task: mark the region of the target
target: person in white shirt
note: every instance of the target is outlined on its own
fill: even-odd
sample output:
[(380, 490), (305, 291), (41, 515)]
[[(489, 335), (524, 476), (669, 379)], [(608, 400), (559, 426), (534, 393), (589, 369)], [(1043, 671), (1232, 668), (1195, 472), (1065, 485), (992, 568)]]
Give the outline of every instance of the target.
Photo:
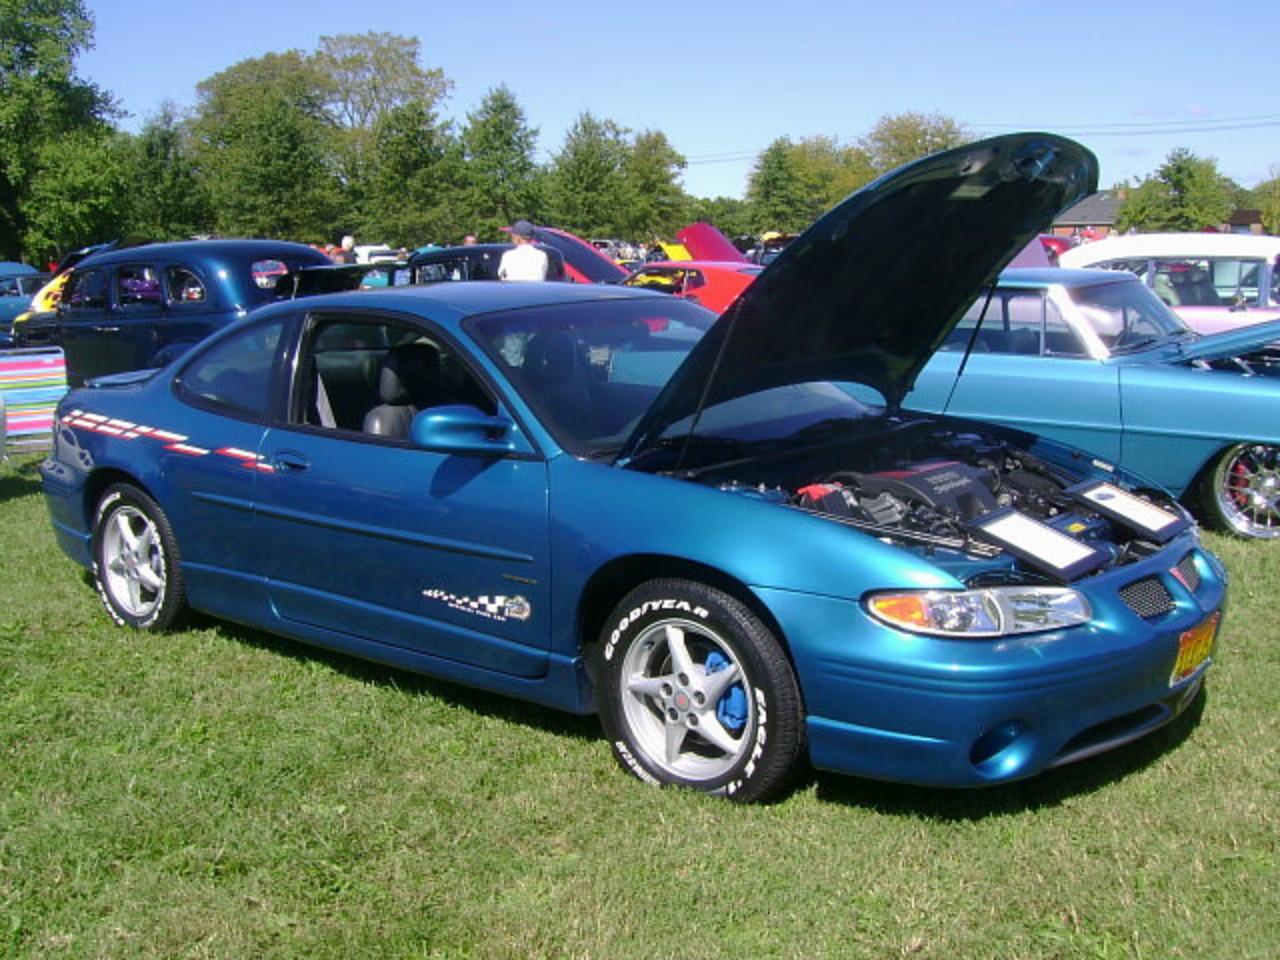
[(542, 281), (546, 279), (548, 268), (548, 258), (544, 251), (535, 246), (533, 238), (534, 228), (528, 220), (517, 220), (512, 229), (512, 236), (515, 245), (503, 254), (498, 271), (499, 280), (520, 281)]

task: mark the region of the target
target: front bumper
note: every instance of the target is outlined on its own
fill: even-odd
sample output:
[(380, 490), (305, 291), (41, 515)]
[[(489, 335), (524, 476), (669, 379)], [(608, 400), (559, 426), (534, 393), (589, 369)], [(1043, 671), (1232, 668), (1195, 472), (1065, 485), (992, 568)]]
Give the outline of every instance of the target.
[[(1091, 624), (1071, 629), (988, 641), (926, 637), (899, 632), (870, 619), (856, 602), (834, 598), (759, 590), (788, 638), (806, 704), (810, 755), (815, 767), (881, 779), (944, 786), (979, 786), (1019, 779), (1132, 741), (1175, 719), (1198, 695), (1211, 655), (1190, 672), (1174, 676), (1181, 640), (1191, 630), (1220, 615), (1225, 599), (1225, 573), (1217, 560), (1188, 540), (1181, 549), (1169, 549), (1148, 560), (1074, 584), (1086, 591), (1095, 610)], [(1135, 612), (1123, 598), (1122, 589), (1138, 581), (1156, 581), (1171, 597), (1170, 610)], [(1174, 571), (1179, 564), (1197, 569), (1190, 585)]]

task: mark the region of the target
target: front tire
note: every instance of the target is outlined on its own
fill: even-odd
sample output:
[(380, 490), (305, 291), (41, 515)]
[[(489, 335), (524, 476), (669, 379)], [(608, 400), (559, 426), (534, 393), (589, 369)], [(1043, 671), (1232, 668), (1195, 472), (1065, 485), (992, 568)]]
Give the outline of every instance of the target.
[(167, 518), (158, 504), (144, 492), (129, 484), (116, 484), (107, 489), (96, 510), (93, 532), (94, 579), (104, 608), (118, 624), (144, 630), (164, 630), (174, 625), (185, 608), (185, 588), (180, 569), (178, 546)]
[(1242, 442), (1225, 450), (1202, 479), (1199, 500), (1207, 523), (1214, 528), (1246, 538), (1270, 539), (1280, 536), (1280, 447)]
[(743, 604), (726, 593), (689, 580), (655, 580), (637, 587), (617, 605), (606, 623), (595, 651), (600, 720), (621, 766), (651, 784), (683, 786), (745, 802), (767, 799), (788, 785), (796, 775), (804, 750), (804, 719), (799, 688), (790, 663), (772, 632)]

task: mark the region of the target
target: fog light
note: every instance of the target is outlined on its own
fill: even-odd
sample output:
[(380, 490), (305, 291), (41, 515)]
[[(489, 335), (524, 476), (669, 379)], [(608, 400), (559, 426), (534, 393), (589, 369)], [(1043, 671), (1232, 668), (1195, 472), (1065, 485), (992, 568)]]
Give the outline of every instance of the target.
[(1015, 775), (1027, 762), (1034, 746), (1034, 739), (1021, 721), (1010, 720), (988, 729), (973, 744), (970, 751), (970, 760), (976, 770), (985, 777), (993, 779), (1004, 779)]

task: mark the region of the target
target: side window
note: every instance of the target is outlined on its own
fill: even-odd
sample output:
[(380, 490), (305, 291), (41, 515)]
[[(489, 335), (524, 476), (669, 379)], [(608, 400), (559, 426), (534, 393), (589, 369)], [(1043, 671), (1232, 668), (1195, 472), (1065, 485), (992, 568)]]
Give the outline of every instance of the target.
[(1077, 335), (1069, 326), (1063, 317), (1057, 305), (1051, 300), (1045, 300), (1045, 317), (1043, 355), (1068, 358), (1085, 357), (1087, 353)]
[(458, 258), (426, 263), (421, 265), (417, 268), (416, 283), (427, 283), (465, 280), (469, 278), (468, 263), (465, 258)]
[(281, 318), (243, 330), (205, 350), (182, 371), (178, 380), (179, 391), (186, 399), (204, 405), (212, 405), (257, 418), (266, 418), (270, 411), (272, 378), (285, 320)]
[(204, 284), (196, 273), (186, 267), (176, 266), (170, 266), (167, 270), (167, 277), (170, 299), (177, 303), (203, 303), (206, 299), (206, 289)]
[(1004, 300), (1006, 334), (1000, 352), (1021, 355), (1036, 355), (1041, 353), (1041, 336), (1044, 326), (1044, 302), (1039, 292), (1019, 292), (1007, 296)]
[(149, 265), (127, 265), (117, 269), (115, 275), (115, 299), (117, 304), (125, 309), (141, 306), (153, 306), (159, 304), (162, 298), (159, 277), (155, 268)]
[(437, 406), (467, 404), (495, 414), (497, 407), (487, 391), (443, 339), (433, 336), (422, 329), (384, 320), (343, 317), (323, 317), (312, 320), (299, 360), (292, 419), (296, 423), (368, 435), (397, 439), (407, 437), (413, 416), (421, 410)]
[(253, 262), (251, 266), (251, 274), (254, 282), (258, 288), (265, 290), (274, 290), (282, 277), (288, 273), (288, 265), (277, 259), (267, 259)]
[(84, 309), (101, 309), (107, 307), (107, 278), (105, 270), (97, 270), (77, 271), (73, 273), (62, 301), (66, 308), (72, 311)]
[(1220, 306), (1224, 303), (1214, 286), (1211, 261), (1204, 258), (1191, 259), (1190, 258), (1154, 260), (1153, 290), (1170, 306)]
[[(943, 350), (965, 350), (972, 337), (974, 352), (1026, 355), (1040, 354), (1045, 311), (1042, 294), (1038, 291), (1018, 291), (1000, 290), (988, 299), (985, 295), (976, 300), (944, 343)], [(978, 334), (974, 339), (974, 326), (979, 326)]]
[(1260, 280), (1263, 264), (1261, 260), (1223, 258), (1211, 260), (1208, 265), (1211, 276), (1211, 281), (1216, 294), (1223, 303), (1247, 306), (1257, 306), (1260, 302)]

